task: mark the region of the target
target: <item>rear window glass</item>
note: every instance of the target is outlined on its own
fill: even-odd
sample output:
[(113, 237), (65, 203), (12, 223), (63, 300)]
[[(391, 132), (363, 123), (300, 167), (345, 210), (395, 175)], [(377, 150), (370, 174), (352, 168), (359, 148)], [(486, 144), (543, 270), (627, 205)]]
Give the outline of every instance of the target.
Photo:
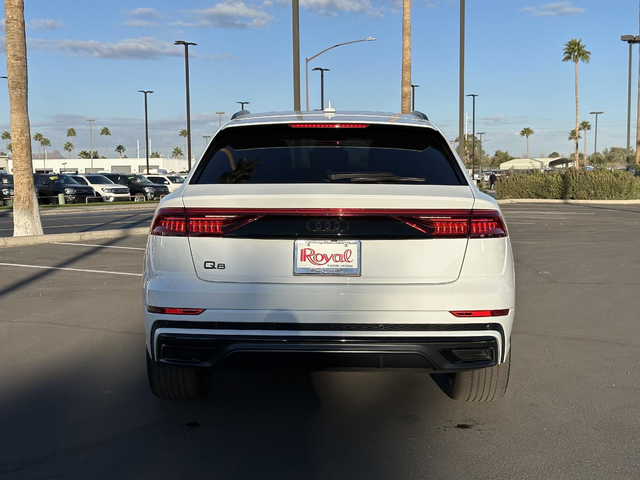
[(262, 184), (285, 183), (379, 183), (402, 183), (440, 185), (465, 185), (464, 177), (441, 135), (437, 132), (426, 128), (383, 125), (369, 125), (365, 128), (294, 128), (288, 125), (272, 125), (229, 128), (212, 142), (191, 181), (196, 184), (228, 184), (251, 183)]

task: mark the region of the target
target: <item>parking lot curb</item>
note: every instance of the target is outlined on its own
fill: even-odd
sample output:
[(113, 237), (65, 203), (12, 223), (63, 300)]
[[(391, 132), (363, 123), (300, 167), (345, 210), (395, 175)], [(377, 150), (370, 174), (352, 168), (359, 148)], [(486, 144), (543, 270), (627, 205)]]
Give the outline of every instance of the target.
[(608, 205), (617, 205), (640, 204), (640, 200), (573, 200), (551, 199), (502, 199), (497, 201), (500, 204), (521, 204), (525, 203), (570, 204), (585, 204)]
[(141, 227), (136, 228), (87, 232), (55, 234), (36, 236), (6, 237), (0, 237), (0, 248), (29, 246), (43, 244), (86, 241), (93, 240), (122, 238), (136, 236), (146, 236), (149, 232), (149, 227)]

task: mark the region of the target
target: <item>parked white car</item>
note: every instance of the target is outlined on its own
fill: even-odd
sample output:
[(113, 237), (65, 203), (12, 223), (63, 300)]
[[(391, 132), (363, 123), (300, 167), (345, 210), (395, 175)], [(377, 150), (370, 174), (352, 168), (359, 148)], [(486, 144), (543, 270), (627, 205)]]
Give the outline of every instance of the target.
[(440, 130), (422, 114), (336, 113), (333, 109), (322, 112), (291, 112), (254, 115), (241, 111), (217, 132), (181, 190), (162, 199), (156, 211), (147, 244), (143, 274), (143, 306), (149, 383), (154, 394), (165, 399), (194, 399), (208, 394), (211, 369), (246, 364), (256, 367), (292, 362), (298, 367), (420, 368), (440, 375), (445, 392), (454, 399), (482, 402), (498, 399), (506, 392), (510, 368), (510, 340), (515, 311), (515, 274), (509, 235), (497, 202), (475, 188), (462, 163)]
[(156, 184), (165, 185), (169, 188), (170, 193), (171, 193), (177, 190), (181, 187), (185, 180), (182, 176), (178, 175), (145, 175), (149, 180)]
[(130, 198), (130, 192), (128, 187), (114, 183), (108, 178), (99, 174), (85, 174), (81, 175), (69, 175), (82, 185), (87, 185), (93, 187), (97, 195), (101, 196), (104, 202), (123, 201), (128, 201)]

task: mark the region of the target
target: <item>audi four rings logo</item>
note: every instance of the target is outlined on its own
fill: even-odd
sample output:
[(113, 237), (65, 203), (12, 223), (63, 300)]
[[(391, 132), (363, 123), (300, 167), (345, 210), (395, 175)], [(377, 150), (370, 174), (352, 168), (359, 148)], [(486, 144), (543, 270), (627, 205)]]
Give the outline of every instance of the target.
[(339, 218), (315, 218), (308, 221), (305, 227), (310, 231), (318, 233), (343, 233), (349, 229), (349, 224), (346, 220)]

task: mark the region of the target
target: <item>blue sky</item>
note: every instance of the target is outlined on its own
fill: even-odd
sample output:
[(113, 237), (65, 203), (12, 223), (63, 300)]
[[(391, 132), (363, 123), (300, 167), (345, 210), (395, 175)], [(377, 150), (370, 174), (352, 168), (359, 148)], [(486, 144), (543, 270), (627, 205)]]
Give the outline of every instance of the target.
[[(240, 108), (236, 101), (249, 101), (252, 112), (292, 109), (292, 63), (291, 8), (288, 0), (192, 0), (180, 3), (161, 0), (143, 2), (112, 0), (108, 2), (25, 0), (29, 54), (30, 119), (33, 133), (40, 132), (51, 140), (52, 149), (62, 150), (67, 128), (77, 129), (76, 150), (89, 148), (88, 118), (94, 118), (93, 146), (104, 156), (104, 139), (97, 134), (102, 126), (110, 127), (109, 152), (113, 157), (116, 144), (124, 144), (130, 157), (135, 156), (136, 138), (144, 143), (143, 97), (137, 90), (154, 90), (148, 98), (151, 146), (168, 157), (174, 146), (184, 147), (178, 133), (185, 125), (184, 50), (172, 42), (182, 39), (198, 43), (190, 59), (193, 148), (196, 155), (204, 145), (203, 135), (211, 135), (218, 127), (217, 111), (226, 111), (223, 120)], [(477, 93), (476, 130), (486, 132), (484, 147), (491, 155), (497, 148), (518, 156), (526, 154), (526, 141), (517, 134), (525, 126), (535, 130), (530, 142), (532, 156), (546, 155), (554, 150), (568, 155), (572, 147), (567, 137), (575, 122), (574, 64), (561, 62), (564, 42), (579, 37), (591, 53), (591, 63), (579, 65), (580, 118), (594, 123), (593, 109), (606, 112), (598, 120), (598, 149), (626, 145), (628, 46), (619, 40), (621, 34), (638, 34), (638, 3), (629, 1), (576, 0), (561, 2), (530, 0), (467, 0), (466, 93)], [(308, 64), (331, 69), (325, 75), (325, 97), (338, 110), (398, 111), (400, 107), (401, 2), (394, 0), (300, 0), (302, 104), (304, 108), (304, 59), (334, 44), (373, 36), (377, 40), (336, 48)], [(416, 108), (427, 113), (452, 141), (457, 135), (459, 2), (455, 0), (414, 0), (412, 8), (412, 82), (420, 85), (416, 93)], [(310, 71), (310, 108), (319, 108), (319, 73)], [(9, 130), (8, 99), (0, 95), (0, 129)], [(635, 47), (634, 61), (632, 110), (637, 107), (638, 51)], [(593, 151), (594, 130), (587, 137), (589, 154)], [(466, 108), (471, 116), (470, 98)]]

